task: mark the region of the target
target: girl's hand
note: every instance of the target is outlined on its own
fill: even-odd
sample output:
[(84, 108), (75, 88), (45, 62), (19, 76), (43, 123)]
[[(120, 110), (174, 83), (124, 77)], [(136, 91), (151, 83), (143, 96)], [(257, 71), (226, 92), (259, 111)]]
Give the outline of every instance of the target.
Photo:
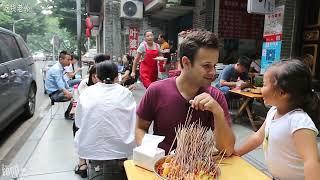
[(241, 155), (239, 151), (237, 150), (239, 149), (235, 149), (233, 153), (233, 155), (241, 157)]

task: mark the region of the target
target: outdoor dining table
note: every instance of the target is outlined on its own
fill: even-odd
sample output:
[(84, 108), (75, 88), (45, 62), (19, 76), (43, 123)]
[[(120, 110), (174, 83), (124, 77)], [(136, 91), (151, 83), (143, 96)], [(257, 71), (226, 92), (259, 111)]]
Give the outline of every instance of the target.
[(250, 100), (255, 99), (259, 102), (263, 102), (263, 98), (262, 94), (256, 94), (251, 92), (241, 91), (243, 90), (238, 90), (232, 89), (234, 90), (229, 90), (229, 92), (239, 95), (244, 98), (244, 100), (237, 113), (238, 118), (244, 109), (245, 110), (247, 114), (254, 131), (256, 131), (258, 130), (258, 126), (262, 125), (264, 122), (265, 118), (261, 117), (258, 116), (254, 117), (249, 106), (249, 104)]
[[(221, 174), (222, 175), (218, 176), (218, 180), (270, 180), (271, 178), (257, 169), (253, 166), (240, 157), (236, 156), (232, 156), (227, 158), (223, 160), (220, 166)], [(124, 165), (128, 180), (158, 180), (159, 178), (155, 173), (134, 165), (133, 160), (128, 160), (124, 162)]]

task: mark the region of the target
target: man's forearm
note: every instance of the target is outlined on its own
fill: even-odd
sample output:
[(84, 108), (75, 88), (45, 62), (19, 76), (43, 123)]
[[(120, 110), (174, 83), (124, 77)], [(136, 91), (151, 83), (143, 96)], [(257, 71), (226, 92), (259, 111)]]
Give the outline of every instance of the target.
[(223, 112), (215, 114), (214, 115), (214, 122), (215, 130), (214, 128), (215, 134), (216, 146), (218, 150), (226, 150), (226, 155), (229, 156), (233, 153), (234, 149), (235, 139), (232, 129), (227, 123)]
[(136, 128), (135, 133), (135, 139), (136, 143), (138, 146), (141, 145), (142, 141), (143, 138), (146, 133), (147, 133), (144, 129)]
[(235, 87), (236, 87), (236, 82), (231, 82), (223, 81), (225, 82), (220, 82), (221, 86)]

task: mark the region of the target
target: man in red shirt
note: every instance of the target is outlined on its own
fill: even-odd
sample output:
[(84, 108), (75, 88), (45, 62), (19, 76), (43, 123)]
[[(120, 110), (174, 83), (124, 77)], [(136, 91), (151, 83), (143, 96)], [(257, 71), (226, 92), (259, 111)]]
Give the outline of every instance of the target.
[(190, 106), (194, 109), (191, 122), (194, 122), (200, 119), (202, 125), (211, 128), (214, 132), (217, 150), (226, 150), (226, 155), (232, 155), (234, 148), (235, 138), (231, 128), (231, 123), (226, 100), (222, 92), (216, 88), (211, 86), (215, 73), (215, 65), (218, 61), (219, 53), (218, 39), (212, 32), (204, 31), (197, 31), (189, 34), (180, 45), (179, 51), (181, 67), (181, 74), (177, 77), (170, 78), (152, 83), (147, 90), (137, 110), (137, 123), (135, 135), (136, 143), (140, 145), (145, 134), (147, 132), (153, 120), (154, 123), (153, 134), (165, 136), (165, 140), (158, 145), (168, 153), (171, 145), (175, 137), (175, 128), (180, 124), (185, 122), (188, 110)]

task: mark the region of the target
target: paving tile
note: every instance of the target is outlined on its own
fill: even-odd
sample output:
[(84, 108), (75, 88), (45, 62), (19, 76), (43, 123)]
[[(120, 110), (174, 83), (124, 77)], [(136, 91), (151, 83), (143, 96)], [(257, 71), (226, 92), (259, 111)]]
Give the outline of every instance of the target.
[(21, 148), (20, 150), (13, 159), (10, 164), (11, 168), (13, 166), (18, 166), (22, 169), (23, 167), (27, 162), (32, 155), (37, 146), (39, 142), (38, 140), (28, 140)]
[(73, 142), (68, 140), (52, 140), (48, 141), (47, 139), (43, 139), (39, 144), (25, 167), (25, 171), (23, 175), (27, 176), (31, 175), (44, 174), (56, 172), (69, 171), (73, 171), (74, 167), (78, 160), (78, 158), (75, 152)]
[(65, 120), (52, 120), (50, 124), (42, 138), (42, 142), (44, 140), (48, 141), (57, 140), (64, 140), (67, 142), (73, 143), (73, 139), (72, 128), (73, 121), (63, 119)]
[(84, 180), (78, 175), (74, 174), (74, 172), (72, 171), (68, 171), (64, 172), (60, 172), (47, 174), (36, 175), (30, 176), (24, 176), (18, 179), (19, 180), (51, 180)]

